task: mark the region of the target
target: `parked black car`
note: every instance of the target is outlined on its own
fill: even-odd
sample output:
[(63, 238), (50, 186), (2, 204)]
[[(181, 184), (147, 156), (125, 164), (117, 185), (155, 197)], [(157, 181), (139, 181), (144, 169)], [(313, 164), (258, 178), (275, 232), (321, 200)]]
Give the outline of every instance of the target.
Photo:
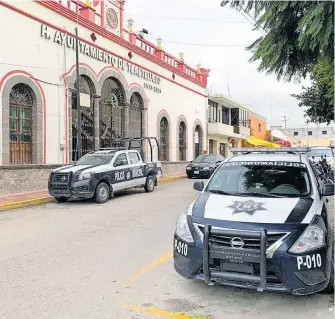
[(206, 154), (204, 155), (200, 155), (186, 167), (186, 173), (188, 178), (196, 177), (201, 178), (209, 178), (212, 174), (218, 164), (222, 162), (225, 158), (219, 154)]

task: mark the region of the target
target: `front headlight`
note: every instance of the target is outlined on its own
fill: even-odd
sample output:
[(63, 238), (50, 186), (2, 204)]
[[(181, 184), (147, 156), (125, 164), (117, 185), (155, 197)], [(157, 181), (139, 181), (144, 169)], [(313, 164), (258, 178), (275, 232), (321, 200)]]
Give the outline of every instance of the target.
[(309, 225), (295, 243), (289, 250), (289, 252), (297, 254), (303, 253), (323, 247), (325, 244), (325, 239), (323, 230), (317, 226), (313, 225)]
[(191, 170), (191, 167), (186, 167), (186, 170)]
[(209, 167), (204, 167), (203, 170), (209, 170), (211, 168)]
[(187, 214), (185, 211), (179, 218), (177, 222), (176, 229), (176, 233), (180, 238), (189, 243), (193, 243), (194, 241), (192, 234), (188, 225), (187, 218)]
[(93, 173), (83, 173), (79, 175), (78, 179), (79, 181), (84, 180), (90, 179), (92, 177)]

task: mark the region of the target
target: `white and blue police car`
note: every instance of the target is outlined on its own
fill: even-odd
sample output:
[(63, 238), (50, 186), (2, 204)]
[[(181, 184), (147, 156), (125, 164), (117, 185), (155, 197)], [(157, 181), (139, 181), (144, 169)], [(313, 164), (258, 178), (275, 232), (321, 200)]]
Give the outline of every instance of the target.
[(237, 154), (223, 161), (206, 184), (197, 180), (193, 187), (201, 192), (197, 199), (179, 216), (174, 237), (174, 268), (184, 278), (199, 278), (209, 285), (218, 284), (243, 288), (253, 288), (259, 291), (277, 291), (288, 292), (299, 295), (304, 295), (322, 291), (333, 292), (334, 282), (334, 247), (332, 211), (327, 211), (329, 196), (334, 195), (334, 183), (324, 184), (313, 168), (313, 163), (305, 154), (309, 148), (289, 148), (271, 149), (260, 148), (256, 149), (231, 149)]

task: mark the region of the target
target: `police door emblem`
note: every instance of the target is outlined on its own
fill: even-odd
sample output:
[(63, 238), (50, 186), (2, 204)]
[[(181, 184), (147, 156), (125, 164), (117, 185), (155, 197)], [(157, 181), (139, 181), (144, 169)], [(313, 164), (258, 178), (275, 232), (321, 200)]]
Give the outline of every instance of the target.
[(252, 201), (254, 200), (248, 200), (246, 201), (235, 201), (234, 200), (233, 205), (227, 206), (228, 208), (232, 208), (234, 209), (233, 214), (240, 213), (246, 213), (250, 215), (253, 215), (256, 211), (261, 210), (267, 210), (263, 207), (264, 203), (258, 202)]

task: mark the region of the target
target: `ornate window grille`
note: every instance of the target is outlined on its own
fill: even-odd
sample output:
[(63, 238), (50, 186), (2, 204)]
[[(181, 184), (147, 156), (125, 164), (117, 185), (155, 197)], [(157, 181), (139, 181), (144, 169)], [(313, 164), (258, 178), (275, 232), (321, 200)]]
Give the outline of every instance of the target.
[(161, 152), (160, 156), (160, 160), (164, 161), (168, 161), (169, 159), (169, 125), (168, 121), (166, 117), (163, 117), (160, 121), (160, 148)]
[(15, 85), (12, 89), (9, 96), (9, 129), (10, 151), (10, 164), (21, 164), (32, 163), (32, 113), (34, 102), (34, 97), (32, 89), (28, 85), (20, 83)]
[(200, 126), (198, 124), (195, 129), (194, 135), (197, 140), (195, 141), (194, 146), (194, 152), (195, 158), (201, 154), (202, 154), (202, 130)]
[(179, 125), (179, 160), (181, 161), (185, 161), (186, 159), (186, 126), (184, 122), (182, 120)]
[(141, 137), (143, 136), (143, 132), (142, 128), (143, 118), (144, 104), (143, 99), (139, 93), (135, 92), (136, 93), (133, 93), (130, 99), (129, 116), (129, 130), (128, 135), (131, 137)]
[(123, 136), (123, 120), (124, 116), (123, 111), (123, 107), (125, 104), (125, 93), (121, 83), (117, 79), (111, 78), (107, 78), (104, 82), (102, 88), (100, 111), (100, 147), (109, 147), (114, 139)]
[[(79, 92), (90, 95), (90, 107), (81, 107), (81, 154), (84, 155), (89, 152), (94, 150), (94, 105), (93, 96), (95, 93), (95, 89), (94, 85), (92, 81), (88, 76), (84, 75), (80, 75), (79, 84)], [(74, 89), (72, 92), (72, 160), (74, 161), (78, 160), (78, 152), (77, 143), (78, 137), (77, 133), (78, 128), (77, 126), (78, 122), (77, 105), (77, 98), (76, 94), (77, 84), (75, 81)]]

